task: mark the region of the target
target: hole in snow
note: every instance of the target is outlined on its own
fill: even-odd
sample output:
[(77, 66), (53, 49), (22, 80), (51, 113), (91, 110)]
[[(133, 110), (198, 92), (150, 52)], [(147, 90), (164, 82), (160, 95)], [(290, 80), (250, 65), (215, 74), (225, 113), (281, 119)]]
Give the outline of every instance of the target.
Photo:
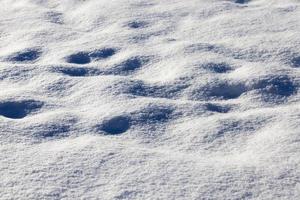
[(15, 53), (8, 57), (8, 61), (17, 62), (27, 62), (34, 61), (38, 59), (42, 53), (39, 49), (26, 49), (26, 50), (18, 52)]
[(225, 73), (231, 71), (232, 69), (228, 64), (224, 63), (208, 63), (202, 66), (204, 67), (204, 68), (213, 72), (218, 73)]
[(74, 125), (77, 121), (77, 120), (73, 118), (71, 119), (65, 116), (61, 117), (63, 118), (58, 117), (54, 120), (47, 120), (47, 121), (43, 123), (39, 123), (34, 125), (30, 127), (29, 128), (34, 131), (34, 136), (38, 139), (44, 139), (61, 138), (70, 136), (71, 133), (70, 132), (74, 126)]
[(59, 70), (59, 71), (66, 75), (73, 76), (86, 76), (88, 74), (88, 70), (84, 68), (62, 68), (60, 69)]
[(297, 87), (291, 78), (286, 75), (281, 75), (283, 76), (277, 75), (279, 76), (271, 76), (259, 79), (252, 85), (251, 89), (257, 91), (261, 96), (264, 101), (269, 102), (279, 102), (286, 99), (286, 98), (291, 96), (297, 92)]
[(248, 0), (236, 0), (235, 3), (242, 4), (248, 3), (250, 1)]
[(234, 99), (240, 97), (246, 90), (245, 86), (243, 84), (239, 83), (222, 82), (220, 83), (214, 83), (208, 84), (205, 86), (199, 89), (197, 89), (196, 93), (195, 91), (193, 96), (197, 98), (198, 99), (224, 99), (222, 100)]
[(145, 57), (134, 57), (130, 58), (118, 65), (109, 70), (108, 69), (108, 74), (123, 75), (128, 75), (133, 72), (139, 69), (140, 68), (149, 61), (149, 59)]
[(95, 59), (103, 59), (113, 56), (117, 51), (116, 49), (110, 48), (103, 48), (105, 49), (96, 50), (90, 53), (89, 52), (89, 56)]
[(104, 131), (106, 134), (111, 135), (117, 135), (126, 132), (130, 127), (130, 120), (128, 117), (122, 116), (117, 116), (105, 121), (104, 121), (102, 125), (99, 128), (99, 130)]
[(135, 120), (134, 118), (135, 123), (142, 125), (149, 124), (160, 124), (166, 122), (171, 119), (174, 109), (170, 107), (155, 105), (150, 105), (146, 107), (145, 107), (139, 111), (133, 114), (135, 118)]
[(41, 108), (43, 104), (42, 102), (30, 100), (26, 100), (28, 101), (18, 101), (20, 102), (13, 101), (1, 102), (0, 105), (0, 115), (5, 116), (3, 117), (14, 119), (20, 119), (25, 117), (30, 113), (35, 111)]
[(39, 137), (45, 138), (56, 137), (60, 137), (67, 136), (67, 134), (70, 130), (71, 126), (66, 124), (48, 124), (44, 126), (43, 126), (41, 131), (39, 133)]
[(146, 22), (140, 21), (134, 21), (129, 23), (128, 22), (128, 27), (132, 28), (133, 29), (143, 28), (148, 24)]
[(296, 57), (291, 60), (291, 62), (292, 66), (296, 68), (300, 68), (300, 56), (298, 57)]
[(100, 74), (100, 71), (97, 69), (90, 68), (76, 67), (63, 67), (55, 69), (55, 71), (62, 73), (65, 75), (71, 76), (74, 77), (91, 76), (95, 76)]
[(78, 52), (68, 56), (67, 58), (66, 56), (66, 62), (76, 64), (87, 64), (94, 60), (104, 59), (113, 56), (117, 51), (118, 50), (111, 48), (103, 48), (105, 49), (101, 49), (90, 52)]
[(209, 103), (207, 104), (206, 105), (206, 109), (212, 112), (224, 113), (228, 113), (230, 111), (230, 107), (226, 106), (224, 106), (216, 104)]
[(188, 87), (188, 83), (184, 83), (178, 82), (171, 84), (166, 85), (162, 84), (163, 85), (152, 84), (154, 85), (147, 84), (142, 81), (131, 81), (126, 83), (122, 83), (122, 93), (128, 94), (136, 96), (150, 97), (153, 98), (164, 98), (173, 99), (177, 97), (181, 94), (184, 89)]
[(91, 60), (89, 54), (86, 52), (79, 52), (74, 54), (73, 54), (67, 57), (66, 58), (66, 62), (74, 64), (87, 64), (91, 62)]

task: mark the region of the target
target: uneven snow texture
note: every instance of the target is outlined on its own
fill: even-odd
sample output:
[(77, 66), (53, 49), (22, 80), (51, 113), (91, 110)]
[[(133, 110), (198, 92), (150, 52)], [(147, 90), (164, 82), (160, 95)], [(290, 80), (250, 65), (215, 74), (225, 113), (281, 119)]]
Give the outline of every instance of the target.
[(300, 198), (300, 0), (83, 0), (0, 0), (0, 199), (204, 199), (280, 199), (295, 200)]

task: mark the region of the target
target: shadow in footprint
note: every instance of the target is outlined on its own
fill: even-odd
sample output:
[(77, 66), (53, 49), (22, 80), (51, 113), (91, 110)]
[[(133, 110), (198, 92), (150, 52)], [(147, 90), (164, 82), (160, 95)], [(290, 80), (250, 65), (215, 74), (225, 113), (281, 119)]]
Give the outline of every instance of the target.
[(74, 64), (87, 64), (91, 62), (91, 57), (90, 59), (89, 53), (85, 52), (80, 52), (73, 54), (67, 57), (66, 58), (66, 62)]
[(91, 68), (75, 67), (63, 67), (55, 69), (55, 71), (63, 74), (68, 76), (77, 77), (91, 76), (95, 76), (101, 74), (101, 71), (97, 69)]
[(224, 99), (233, 99), (237, 98), (243, 94), (246, 90), (244, 86), (245, 85), (239, 84), (232, 84), (222, 83), (224, 84), (217, 85), (211, 88), (212, 89), (208, 91), (208, 95), (212, 97), (216, 97)]
[(25, 117), (32, 112), (36, 111), (42, 107), (43, 105), (43, 103), (38, 101), (28, 100), (26, 101), (21, 101), (17, 102), (13, 101), (1, 102), (0, 105), (0, 115), (1, 115), (7, 118), (16, 119), (20, 119)]
[(126, 116), (117, 116), (110, 119), (104, 121), (97, 129), (101, 131), (104, 131), (106, 135), (118, 135), (123, 133), (127, 131), (130, 127), (130, 118)]
[(131, 113), (131, 123), (133, 127), (133, 131), (134, 130), (138, 131), (138, 134), (145, 139), (148, 138), (148, 139), (152, 138), (153, 139), (160, 136), (164, 133), (168, 123), (173, 120), (178, 118), (178, 117), (183, 114), (180, 112), (176, 112), (175, 108), (169, 105), (150, 104), (146, 106), (141, 108), (137, 111)]
[(129, 59), (114, 67), (107, 72), (108, 74), (121, 75), (128, 75), (133, 72), (137, 70), (147, 63), (149, 62), (149, 58), (145, 57), (132, 57), (134, 58), (129, 58)]
[(127, 60), (123, 63), (121, 64), (123, 72), (124, 71), (132, 71), (141, 67), (145, 61), (144, 59), (137, 57), (136, 58), (132, 58)]
[(132, 81), (123, 88), (123, 93), (128, 94), (130, 94), (136, 96), (148, 97), (157, 98), (165, 98), (172, 99), (177, 97), (180, 96), (181, 92), (188, 87), (188, 83), (181, 83), (181, 82), (168, 85), (151, 85), (147, 84), (142, 81)]
[(257, 90), (262, 96), (264, 101), (273, 102), (275, 102), (285, 98), (291, 96), (297, 92), (297, 88), (293, 81), (287, 76), (283, 76), (267, 77), (258, 81), (257, 83), (252, 86), (254, 90)]
[(117, 51), (116, 49), (112, 48), (103, 48), (105, 49), (96, 50), (90, 53), (89, 54), (90, 57), (95, 59), (97, 60), (101, 59), (105, 59), (114, 55)]
[(64, 138), (76, 133), (70, 131), (74, 130), (75, 123), (79, 122), (78, 121), (77, 118), (71, 116), (65, 115), (61, 113), (57, 116), (50, 116), (46, 118), (48, 119), (38, 119), (29, 123), (28, 126), (24, 127), (24, 131), (26, 132), (26, 136), (30, 136), (31, 138), (36, 140), (36, 142), (46, 140), (50, 140)]
[(134, 21), (129, 23), (128, 22), (128, 27), (133, 29), (137, 29), (146, 27), (147, 25), (147, 23), (142, 21)]
[(86, 76), (88, 74), (88, 70), (84, 68), (62, 68), (58, 70), (60, 71), (60, 72), (66, 75), (71, 76), (79, 77), (82, 76)]
[(205, 105), (207, 110), (212, 112), (223, 113), (227, 113), (232, 109), (228, 106), (224, 106), (216, 104), (209, 103)]
[(218, 99), (224, 100), (233, 99), (240, 97), (243, 93), (247, 93), (251, 91), (256, 93), (260, 95), (264, 101), (277, 103), (283, 100), (287, 97), (291, 96), (297, 92), (297, 87), (291, 78), (286, 75), (281, 75), (283, 76), (277, 75), (279, 76), (270, 76), (256, 80), (252, 83), (248, 85), (241, 83), (234, 83), (228, 82), (214, 83), (206, 84), (206, 86), (195, 89), (197, 90), (192, 91), (192, 95), (191, 95), (193, 99), (201, 100)]
[(30, 62), (35, 61), (40, 57), (42, 53), (40, 49), (26, 49), (23, 51), (17, 52), (8, 57), (8, 59), (6, 60), (13, 62)]
[(65, 58), (65, 59), (67, 63), (78, 64), (87, 64), (91, 62), (92, 60), (96, 60), (105, 59), (110, 57), (114, 55), (117, 51), (116, 49), (112, 48), (104, 48), (102, 49), (101, 49), (89, 52), (78, 52), (70, 55)]
[(58, 120), (50, 121), (45, 122), (47, 123), (38, 124), (34, 126), (30, 127), (35, 132), (34, 135), (37, 139), (50, 139), (54, 138), (54, 139), (66, 137), (70, 135), (70, 132), (72, 128), (77, 121), (76, 119), (56, 119)]
[(173, 108), (169, 107), (154, 105), (149, 105), (148, 107), (144, 108), (140, 111), (132, 114), (134, 116), (133, 123), (136, 123), (143, 126), (143, 125), (148, 124), (154, 124), (158, 123), (160, 124), (168, 121), (171, 117), (174, 110)]
[(291, 60), (292, 67), (296, 68), (300, 68), (300, 56), (298, 57), (296, 57)]
[[(103, 121), (103, 123), (97, 126), (96, 129), (97, 131), (104, 132), (105, 135), (118, 135), (124, 133), (133, 127), (133, 130), (136, 130), (149, 133), (156, 130), (163, 130), (165, 127), (165, 123), (172, 119), (177, 115), (174, 112), (174, 108), (170, 106), (167, 106), (150, 104), (142, 108), (137, 111), (133, 111), (126, 116), (117, 116)], [(157, 132), (149, 135), (154, 136)]]
[(68, 132), (70, 131), (71, 127), (70, 125), (60, 124), (49, 124), (44, 126), (43, 126), (41, 131), (39, 132), (38, 137), (47, 138), (60, 137), (58, 138), (65, 137), (66, 137)]
[(248, 0), (236, 0), (235, 3), (242, 4), (248, 3), (250, 1)]
[(218, 73), (226, 73), (232, 70), (232, 68), (230, 67), (231, 66), (225, 63), (208, 63), (204, 65), (203, 64), (203, 68), (204, 68), (213, 72)]
[(188, 53), (205, 52), (212, 51), (214, 52), (218, 50), (219, 48), (218, 46), (206, 43), (198, 43), (190, 45), (185, 48), (185, 52)]
[(240, 83), (220, 82), (222, 83), (214, 83), (206, 84), (206, 86), (197, 89), (193, 91), (191, 95), (193, 99), (202, 100), (210, 100), (217, 99), (224, 100), (235, 99), (239, 97), (245, 92), (247, 91), (245, 86), (241, 83)]

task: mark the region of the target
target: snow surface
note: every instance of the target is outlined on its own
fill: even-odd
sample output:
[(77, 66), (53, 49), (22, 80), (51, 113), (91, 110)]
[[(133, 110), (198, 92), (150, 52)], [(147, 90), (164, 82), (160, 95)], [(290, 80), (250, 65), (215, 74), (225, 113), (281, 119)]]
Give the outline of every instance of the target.
[(87, 0), (0, 0), (0, 199), (273, 199), (300, 199), (300, 30), (300, 0)]

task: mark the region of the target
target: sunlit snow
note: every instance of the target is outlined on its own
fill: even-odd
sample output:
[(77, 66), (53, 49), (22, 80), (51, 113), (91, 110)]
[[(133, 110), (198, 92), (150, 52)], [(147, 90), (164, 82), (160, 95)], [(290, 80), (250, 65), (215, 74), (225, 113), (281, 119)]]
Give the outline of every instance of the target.
[(300, 0), (0, 0), (0, 199), (125, 199), (208, 200), (277, 199), (296, 200), (300, 198)]

